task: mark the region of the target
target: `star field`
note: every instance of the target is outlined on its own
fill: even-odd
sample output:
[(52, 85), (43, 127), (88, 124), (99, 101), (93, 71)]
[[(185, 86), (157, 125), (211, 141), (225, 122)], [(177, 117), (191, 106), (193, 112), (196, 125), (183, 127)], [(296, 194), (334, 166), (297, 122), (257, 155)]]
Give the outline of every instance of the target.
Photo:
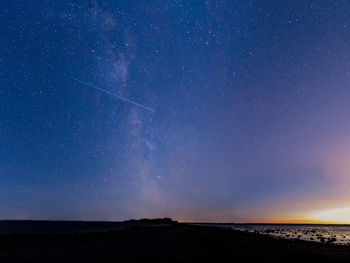
[[(350, 198), (346, 187), (349, 183), (347, 157), (350, 153), (349, 92), (350, 64), (349, 11), (350, 5), (347, 1), (169, 1), (163, 0), (141, 1), (19, 1), (1, 1), (0, 11), (0, 219), (54, 219), (119, 220), (144, 217), (172, 217), (179, 220), (216, 221), (267, 221), (272, 219), (309, 218), (320, 209), (346, 206)], [(120, 97), (150, 108), (153, 112), (124, 100)], [(107, 92), (103, 92), (80, 82), (88, 83)]]

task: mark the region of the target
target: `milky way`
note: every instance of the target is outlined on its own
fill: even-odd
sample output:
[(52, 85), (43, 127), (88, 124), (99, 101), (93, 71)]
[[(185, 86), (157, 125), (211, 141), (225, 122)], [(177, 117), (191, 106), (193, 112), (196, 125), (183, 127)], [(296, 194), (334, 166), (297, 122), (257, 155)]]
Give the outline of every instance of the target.
[[(348, 1), (126, 1), (0, 1), (0, 219), (55, 219), (122, 220), (131, 218), (168, 216), (180, 220), (239, 222), (311, 220), (325, 209), (345, 209), (350, 200), (349, 181), (350, 132), (349, 87), (350, 58), (349, 37), (350, 5)], [(77, 79), (104, 90), (102, 93), (71, 79)]]

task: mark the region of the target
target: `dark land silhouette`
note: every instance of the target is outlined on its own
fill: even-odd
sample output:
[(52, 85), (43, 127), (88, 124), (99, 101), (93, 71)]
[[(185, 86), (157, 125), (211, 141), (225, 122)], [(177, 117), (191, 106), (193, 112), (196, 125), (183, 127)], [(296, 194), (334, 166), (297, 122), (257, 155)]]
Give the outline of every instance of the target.
[[(350, 258), (350, 247), (297, 240), (276, 239), (271, 236), (234, 230), (229, 228), (195, 225), (179, 223), (166, 219), (149, 220), (145, 219), (125, 221), (120, 223), (131, 223), (135, 225), (116, 231), (96, 232), (92, 233), (24, 235), (0, 235), (0, 262), (129, 262), (255, 262), (267, 260), (271, 262), (348, 262)], [(150, 223), (146, 225), (136, 225), (140, 223)]]
[(140, 219), (138, 220), (132, 219), (125, 221), (118, 222), (104, 221), (63, 221), (41, 220), (0, 220), (0, 234), (28, 234), (32, 235), (39, 234), (48, 234), (52, 235), (57, 234), (66, 234), (83, 233), (94, 232), (117, 231), (127, 228), (138, 226), (162, 226), (175, 223), (177, 222), (169, 218), (159, 218), (157, 219)]

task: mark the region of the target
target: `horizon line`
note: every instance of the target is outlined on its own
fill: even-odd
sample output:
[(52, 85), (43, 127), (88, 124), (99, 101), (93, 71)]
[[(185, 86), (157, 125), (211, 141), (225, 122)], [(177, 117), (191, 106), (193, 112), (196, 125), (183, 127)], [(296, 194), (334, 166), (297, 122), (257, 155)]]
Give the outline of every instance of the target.
[[(169, 217), (167, 217), (178, 223), (186, 224), (226, 224), (249, 225), (287, 225), (306, 225), (304, 224), (313, 225), (350, 225), (350, 222), (344, 222), (326, 221), (322, 221), (314, 220), (316, 221), (294, 222), (238, 222), (221, 222), (199, 221), (186, 221), (173, 219)], [(0, 222), (9, 221), (21, 221), (52, 222), (75, 222), (106, 223), (120, 223), (129, 221), (133, 220), (137, 221), (142, 220), (148, 220), (165, 219), (164, 218), (144, 218), (136, 219), (132, 218), (123, 220), (85, 220), (63, 219), (0, 219)]]

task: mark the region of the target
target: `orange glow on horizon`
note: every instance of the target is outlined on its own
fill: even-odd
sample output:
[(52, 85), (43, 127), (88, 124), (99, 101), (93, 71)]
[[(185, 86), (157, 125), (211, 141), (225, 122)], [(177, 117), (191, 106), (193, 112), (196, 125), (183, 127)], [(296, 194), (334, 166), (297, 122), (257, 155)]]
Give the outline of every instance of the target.
[[(210, 213), (201, 213), (199, 212), (186, 215), (185, 213), (180, 217), (173, 218), (180, 222), (191, 222), (224, 223), (240, 223), (242, 224), (247, 223), (280, 224), (335, 224), (350, 225), (350, 206), (344, 203), (337, 207), (330, 207), (326, 201), (322, 208), (319, 201), (314, 201), (307, 204), (310, 208), (306, 209), (301, 209), (300, 203), (283, 206), (278, 206), (274, 209), (265, 206), (264, 210), (260, 208), (254, 211), (248, 211), (251, 213), (248, 213), (242, 208), (236, 210), (242, 210), (241, 217), (238, 212), (230, 216), (226, 216), (229, 212), (225, 210), (223, 211), (213, 211)], [(339, 201), (336, 199), (326, 200), (329, 201)], [(349, 199), (347, 196), (347, 199), (343, 198), (342, 202)], [(294, 210), (293, 212), (287, 210)]]
[(324, 220), (308, 219), (297, 218), (293, 219), (287, 219), (278, 218), (274, 219), (261, 221), (256, 222), (258, 223), (262, 223), (281, 224), (350, 224), (349, 220), (348, 222)]
[(194, 220), (178, 219), (174, 219), (181, 223), (193, 222), (212, 223), (235, 223), (242, 224), (247, 223), (247, 224), (251, 223), (272, 224), (329, 224), (350, 225), (350, 221), (332, 220), (325, 220), (309, 218), (295, 217), (285, 217), (281, 216), (281, 217), (277, 216), (277, 217), (252, 218), (245, 220), (210, 220)]

